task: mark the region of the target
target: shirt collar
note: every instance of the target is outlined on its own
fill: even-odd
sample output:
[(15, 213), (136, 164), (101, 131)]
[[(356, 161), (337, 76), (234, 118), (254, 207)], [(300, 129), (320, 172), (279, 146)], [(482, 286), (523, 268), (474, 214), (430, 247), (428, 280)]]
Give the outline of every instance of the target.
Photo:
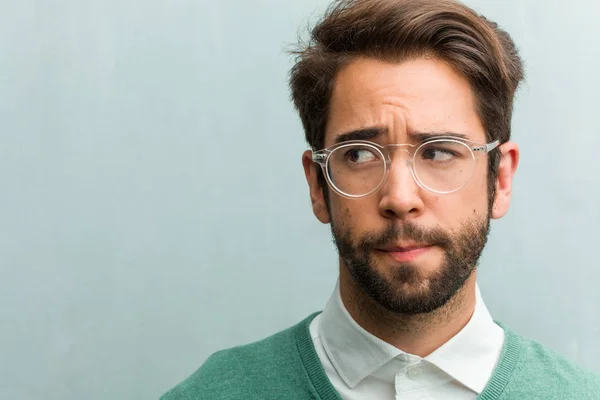
[[(373, 335), (360, 326), (349, 314), (342, 302), (338, 283), (322, 314), (319, 326), (319, 332), (325, 351), (337, 372), (347, 385), (352, 388), (396, 357), (406, 353)], [(476, 291), (476, 303), (473, 315), (465, 327), (446, 343), (423, 359), (437, 367), (465, 386), (479, 394), (487, 384), (500, 355), (504, 340), (504, 332), (492, 319), (482, 299), (477, 286)], [(410, 354), (411, 358), (418, 357)]]
[(424, 358), (444, 371), (465, 386), (477, 393), (481, 393), (489, 380), (498, 361), (504, 344), (504, 330), (494, 322), (481, 296), (478, 285), (476, 291), (476, 301), (474, 313), (467, 325), (446, 343), (429, 355)]

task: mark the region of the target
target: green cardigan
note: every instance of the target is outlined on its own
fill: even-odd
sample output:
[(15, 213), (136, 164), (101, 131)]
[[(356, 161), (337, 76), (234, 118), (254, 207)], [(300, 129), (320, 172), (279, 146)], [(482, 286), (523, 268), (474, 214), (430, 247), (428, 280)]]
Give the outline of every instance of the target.
[[(341, 400), (340, 396), (329, 381), (313, 345), (309, 330), (310, 323), (318, 312), (296, 325), (259, 342), (214, 353), (194, 374), (164, 395), (160, 400), (309, 400)], [(489, 382), (477, 399), (484, 400), (527, 400), (531, 399), (550, 400), (577, 400), (600, 399), (600, 377), (578, 367), (535, 342), (525, 340), (505, 328), (505, 343), (498, 363)]]

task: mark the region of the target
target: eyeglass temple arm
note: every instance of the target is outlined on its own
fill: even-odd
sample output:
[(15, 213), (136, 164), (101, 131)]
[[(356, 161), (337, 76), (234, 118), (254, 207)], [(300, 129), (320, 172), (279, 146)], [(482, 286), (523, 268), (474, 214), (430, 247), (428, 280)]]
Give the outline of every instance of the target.
[(475, 152), (487, 153), (499, 146), (500, 142), (499, 140), (496, 140), (492, 142), (481, 146), (478, 146), (474, 147), (471, 149)]
[(313, 152), (312, 155), (312, 161), (322, 165), (326, 162), (328, 155), (327, 153), (315, 152)]

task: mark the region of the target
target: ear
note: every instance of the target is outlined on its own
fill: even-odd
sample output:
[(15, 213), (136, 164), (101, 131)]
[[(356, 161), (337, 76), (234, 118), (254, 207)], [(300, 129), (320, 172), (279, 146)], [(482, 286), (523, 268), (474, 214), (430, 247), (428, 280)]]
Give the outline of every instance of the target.
[(318, 164), (312, 161), (312, 152), (308, 150), (303, 153), (302, 162), (305, 174), (309, 188), (311, 201), (314, 214), (320, 222), (325, 224), (330, 222), (330, 216), (325, 202), (323, 190), (322, 189), (318, 182), (317, 174), (318, 168), (322, 168)]
[(498, 174), (496, 182), (496, 193), (493, 205), (492, 214), (492, 218), (497, 219), (502, 218), (508, 211), (510, 204), (512, 193), (512, 187), (513, 177), (517, 168), (519, 160), (519, 149), (516, 143), (510, 142), (506, 142), (498, 149), (502, 152), (502, 157), (499, 166)]

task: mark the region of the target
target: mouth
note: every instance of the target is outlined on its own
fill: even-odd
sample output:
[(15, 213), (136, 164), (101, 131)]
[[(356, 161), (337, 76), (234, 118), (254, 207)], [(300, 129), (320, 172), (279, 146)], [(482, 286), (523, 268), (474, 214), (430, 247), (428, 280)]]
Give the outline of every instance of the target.
[(429, 244), (424, 244), (410, 243), (412, 244), (392, 245), (379, 248), (375, 250), (382, 253), (397, 262), (409, 262), (414, 261), (421, 256), (429, 251), (434, 246)]

